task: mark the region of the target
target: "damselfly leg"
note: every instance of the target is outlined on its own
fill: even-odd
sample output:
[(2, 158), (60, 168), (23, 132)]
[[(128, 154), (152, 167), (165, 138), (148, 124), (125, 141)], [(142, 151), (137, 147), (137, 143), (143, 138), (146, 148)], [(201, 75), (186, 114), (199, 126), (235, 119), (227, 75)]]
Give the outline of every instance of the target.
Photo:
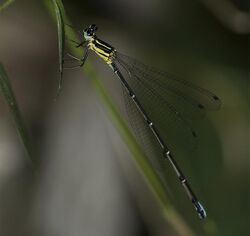
[(83, 66), (88, 56), (88, 50), (86, 46), (85, 48), (84, 55), (80, 58), (77, 57), (69, 53), (68, 53), (65, 55), (71, 58), (66, 58), (65, 56), (64, 61), (71, 62), (76, 62), (76, 61), (80, 62), (80, 64), (72, 66), (64, 67), (64, 69), (72, 69), (76, 68), (81, 67)]
[(74, 43), (76, 48), (78, 48), (84, 46), (84, 43), (85, 45), (86, 41), (79, 42), (75, 40), (66, 38), (66, 42), (67, 41)]

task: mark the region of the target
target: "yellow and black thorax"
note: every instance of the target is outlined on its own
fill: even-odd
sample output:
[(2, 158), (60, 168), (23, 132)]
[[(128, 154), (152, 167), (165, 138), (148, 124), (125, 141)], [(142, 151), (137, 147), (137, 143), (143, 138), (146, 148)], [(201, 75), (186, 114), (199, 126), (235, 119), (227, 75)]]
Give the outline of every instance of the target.
[(99, 56), (108, 64), (110, 64), (113, 62), (115, 55), (115, 51), (116, 51), (114, 47), (113, 47), (107, 43), (99, 39), (95, 36), (90, 39), (88, 43), (88, 48), (92, 50)]

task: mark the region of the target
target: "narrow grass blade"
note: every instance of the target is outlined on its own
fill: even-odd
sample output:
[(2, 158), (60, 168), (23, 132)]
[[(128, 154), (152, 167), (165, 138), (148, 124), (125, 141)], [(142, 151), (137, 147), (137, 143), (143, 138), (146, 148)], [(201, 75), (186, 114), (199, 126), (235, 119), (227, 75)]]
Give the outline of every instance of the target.
[(19, 135), (21, 141), (26, 151), (28, 161), (31, 166), (33, 171), (35, 170), (35, 166), (34, 161), (32, 158), (32, 150), (30, 142), (28, 137), (28, 133), (25, 125), (18, 105), (9, 79), (2, 64), (0, 64), (0, 90), (4, 97), (10, 110), (12, 116), (14, 120), (17, 131)]
[(58, 93), (58, 95), (60, 91), (62, 86), (63, 70), (63, 63), (64, 51), (65, 37), (65, 33), (63, 17), (61, 10), (61, 8), (58, 3), (57, 0), (52, 0), (53, 6), (55, 13), (57, 25), (58, 39), (58, 43), (59, 61), (60, 78), (59, 82)]
[(16, 0), (8, 0), (4, 1), (1, 5), (0, 3), (0, 12), (4, 10), (6, 8), (12, 3)]

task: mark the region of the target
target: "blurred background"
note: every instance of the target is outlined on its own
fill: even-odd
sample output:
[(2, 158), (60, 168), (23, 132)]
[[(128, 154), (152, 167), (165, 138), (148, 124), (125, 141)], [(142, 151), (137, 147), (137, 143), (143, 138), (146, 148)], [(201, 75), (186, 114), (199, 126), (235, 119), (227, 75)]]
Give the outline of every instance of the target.
[[(171, 203), (182, 218), (188, 228), (168, 222), (164, 217), (154, 197), (132, 161), (129, 152), (107, 114), (103, 105), (85, 74), (80, 69), (65, 71), (63, 90), (56, 103), (54, 99), (57, 91), (59, 75), (58, 71), (57, 28), (42, 1), (23, 0), (16, 1), (0, 13), (0, 60), (6, 68), (29, 131), (39, 172), (34, 176), (25, 158), (25, 153), (15, 129), (14, 123), (3, 97), (0, 95), (0, 235), (47, 235), (51, 236), (106, 235), (137, 235), (161, 236), (166, 235), (220, 235), (224, 236), (249, 235), (249, 28), (249, 2), (244, 0), (166, 0), (151, 0), (63, 1), (67, 13), (74, 26), (81, 29), (92, 23), (99, 25), (98, 36), (125, 54), (130, 55), (145, 63), (175, 74), (213, 92), (221, 98), (223, 107), (218, 111), (208, 113), (203, 120), (195, 121), (193, 125), (199, 136), (199, 145), (193, 152), (179, 147), (177, 159), (199, 197), (208, 211), (208, 220), (200, 221), (171, 168), (169, 168), (169, 195)], [(103, 61), (92, 54), (89, 57), (102, 81), (119, 109), (123, 111), (123, 100), (120, 85), (111, 71)]]

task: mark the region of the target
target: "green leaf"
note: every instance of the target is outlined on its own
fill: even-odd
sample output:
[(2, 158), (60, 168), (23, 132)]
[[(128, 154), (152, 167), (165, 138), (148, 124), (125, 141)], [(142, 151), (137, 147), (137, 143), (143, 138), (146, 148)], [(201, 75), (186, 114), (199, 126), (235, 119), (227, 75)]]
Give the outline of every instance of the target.
[(65, 33), (63, 17), (61, 10), (61, 8), (58, 3), (57, 0), (52, 0), (53, 5), (55, 12), (56, 19), (58, 32), (58, 46), (59, 58), (59, 62), (60, 78), (59, 83), (58, 94), (60, 91), (62, 86), (63, 72), (63, 67), (64, 51), (65, 37)]
[(6, 8), (12, 3), (16, 0), (6, 0), (5, 2), (0, 5), (0, 12), (4, 10)]
[(21, 114), (20, 110), (13, 91), (10, 81), (8, 77), (2, 64), (0, 62), (0, 90), (4, 97), (6, 101), (10, 111), (15, 123), (15, 125), (21, 141), (22, 142), (27, 154), (28, 161), (34, 172), (35, 168), (33, 167), (35, 167), (34, 162), (32, 158), (32, 150), (28, 136), (28, 133)]

